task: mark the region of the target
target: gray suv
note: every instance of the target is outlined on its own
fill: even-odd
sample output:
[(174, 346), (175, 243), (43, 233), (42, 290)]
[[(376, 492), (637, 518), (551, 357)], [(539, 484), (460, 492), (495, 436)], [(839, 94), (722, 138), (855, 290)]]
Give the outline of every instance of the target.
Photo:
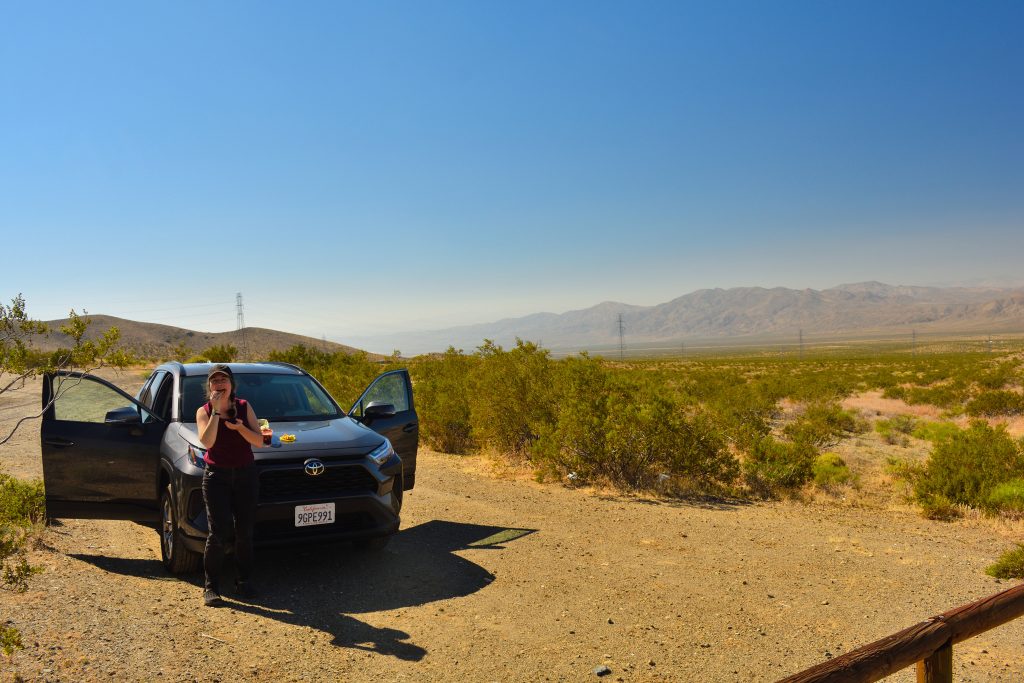
[[(264, 447), (253, 449), (261, 483), (254, 534), (256, 544), (350, 540), (363, 547), (380, 548), (398, 530), (404, 491), (414, 488), (419, 427), (407, 370), (390, 371), (378, 376), (346, 412), (312, 376), (296, 366), (283, 363), (230, 363), (237, 385), (236, 395), (251, 402), (258, 417), (268, 420), (273, 433)], [(44, 407), (57, 397), (44, 413), (41, 425), (41, 448), (48, 517), (57, 518), (119, 519), (159, 523), (163, 564), (173, 573), (191, 572), (199, 567), (208, 526), (201, 491), (204, 451), (196, 431), (195, 410), (206, 401), (205, 384), (210, 365), (172, 362), (157, 366), (135, 398), (105, 380), (86, 373), (62, 372), (45, 376), (41, 393)]]

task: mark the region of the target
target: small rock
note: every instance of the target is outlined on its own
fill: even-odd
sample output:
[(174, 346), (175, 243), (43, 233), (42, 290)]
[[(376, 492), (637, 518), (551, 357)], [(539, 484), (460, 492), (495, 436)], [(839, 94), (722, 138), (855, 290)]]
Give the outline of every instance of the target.
[(821, 603), (821, 605), (829, 605), (829, 601), (827, 600), (823, 600)]
[(608, 675), (612, 673), (611, 669), (605, 665), (600, 665), (593, 670), (594, 675), (601, 677)]
[(607, 623), (610, 624), (614, 624), (614, 622), (612, 618), (608, 618)]

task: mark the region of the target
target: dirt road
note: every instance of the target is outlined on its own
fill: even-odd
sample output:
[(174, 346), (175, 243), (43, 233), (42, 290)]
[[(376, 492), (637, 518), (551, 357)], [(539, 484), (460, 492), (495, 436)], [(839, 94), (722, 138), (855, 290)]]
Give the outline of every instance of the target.
[[(497, 477), (484, 459), (423, 452), (415, 489), (407, 495), (401, 534), (381, 553), (358, 553), (347, 546), (264, 551), (258, 555), (260, 598), (214, 610), (201, 606), (201, 577), (171, 578), (161, 568), (156, 531), (131, 523), (68, 520), (46, 532), (31, 561), (45, 568), (23, 595), (0, 590), (0, 620), (21, 629), (26, 648), (0, 663), (0, 680), (258, 681), (435, 681), (459, 679), (466, 681), (771, 681), (896, 631), (919, 620), (1010, 586), (985, 576), (982, 569), (1010, 545), (1010, 532), (984, 524), (931, 522), (905, 512), (795, 503), (724, 505), (633, 499)], [(1024, 619), (955, 647), (955, 678), (962, 681), (1024, 681)], [(39, 476), (37, 425), (14, 444), (0, 448), (1, 466), (22, 476)], [(911, 669), (890, 680), (913, 681)], [(593, 671), (604, 665), (612, 672), (600, 679)]]

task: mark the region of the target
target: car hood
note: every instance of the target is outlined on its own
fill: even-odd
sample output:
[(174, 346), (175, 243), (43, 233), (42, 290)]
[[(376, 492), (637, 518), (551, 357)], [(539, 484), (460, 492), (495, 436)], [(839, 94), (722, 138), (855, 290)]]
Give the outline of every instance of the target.
[[(384, 437), (348, 417), (344, 417), (331, 420), (283, 422), (271, 422), (270, 426), (273, 431), (272, 444), (258, 448), (253, 448), (254, 457), (258, 460), (292, 459), (313, 453), (323, 456), (331, 454), (340, 456), (361, 457), (367, 454), (383, 442)], [(180, 434), (187, 441), (198, 447), (202, 447), (194, 424), (182, 424)], [(295, 435), (295, 442), (281, 442), (280, 437), (285, 434)]]

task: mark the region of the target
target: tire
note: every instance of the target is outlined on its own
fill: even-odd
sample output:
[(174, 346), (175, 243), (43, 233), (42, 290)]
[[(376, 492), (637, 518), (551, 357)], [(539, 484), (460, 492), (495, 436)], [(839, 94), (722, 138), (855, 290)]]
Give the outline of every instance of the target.
[(159, 529), (160, 535), (161, 558), (166, 569), (173, 574), (184, 574), (196, 571), (199, 567), (202, 558), (200, 554), (194, 552), (185, 547), (178, 527), (173, 495), (169, 484), (161, 495), (161, 524)]

